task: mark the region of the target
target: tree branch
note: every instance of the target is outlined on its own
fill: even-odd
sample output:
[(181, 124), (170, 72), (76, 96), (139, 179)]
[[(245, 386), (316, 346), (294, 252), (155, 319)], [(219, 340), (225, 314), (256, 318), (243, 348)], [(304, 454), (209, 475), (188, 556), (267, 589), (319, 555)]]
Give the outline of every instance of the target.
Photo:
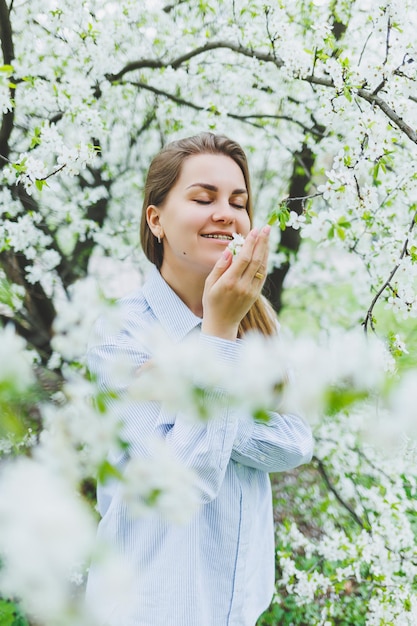
[[(240, 55), (256, 59), (263, 62), (272, 64), (279, 69), (285, 65), (283, 60), (279, 57), (251, 49), (225, 41), (212, 41), (172, 60), (150, 59), (143, 59), (129, 63), (116, 74), (107, 74), (106, 77), (110, 82), (117, 82), (127, 73), (140, 69), (159, 69), (170, 67), (177, 69), (182, 65), (191, 59), (217, 49), (227, 49)], [(388, 104), (373, 91), (365, 88), (360, 88), (353, 92), (360, 98), (377, 107), (391, 120), (394, 125), (410, 139), (413, 143), (417, 144), (417, 132), (412, 129)], [(329, 88), (336, 89), (336, 86), (331, 78), (317, 76), (314, 74), (303, 76), (294, 76), (295, 79), (307, 82), (311, 84)]]
[[(273, 120), (281, 119), (297, 125), (303, 129), (304, 131), (316, 136), (323, 137), (323, 132), (317, 127), (308, 127), (301, 122), (286, 115), (262, 114), (264, 113), (255, 114), (241, 115), (229, 112), (226, 112), (225, 115), (230, 118), (249, 123), (254, 126), (260, 127), (253, 123), (252, 120), (275, 119)], [(158, 96), (164, 97), (172, 101), (181, 106), (185, 106), (198, 111), (208, 110), (206, 106), (199, 105), (191, 101), (187, 100), (167, 91), (139, 81), (124, 81), (120, 84), (128, 84), (151, 92)]]
[(140, 69), (160, 69), (170, 67), (174, 69), (178, 69), (182, 65), (193, 58), (210, 51), (221, 49), (228, 49), (244, 56), (267, 62), (272, 62), (278, 67), (283, 67), (284, 61), (278, 57), (274, 57), (269, 54), (254, 51), (231, 42), (217, 41), (213, 41), (201, 46), (200, 46), (172, 60), (164, 61), (160, 59), (143, 59), (131, 62), (126, 65), (117, 74), (106, 74), (106, 79), (111, 82), (115, 82), (121, 79), (127, 73)]
[(357, 93), (362, 98), (371, 104), (377, 106), (413, 143), (417, 144), (417, 132), (412, 129), (388, 104), (377, 95), (364, 89), (358, 89)]
[(404, 258), (408, 251), (409, 238), (417, 220), (417, 211), (415, 211), (407, 233), (407, 235), (402, 248), (398, 262), (392, 270), (386, 280), (380, 288), (373, 299), (362, 324), (366, 333), (368, 331), (368, 323), (373, 331), (375, 330), (373, 320), (373, 310), (377, 302), (382, 294), (390, 285), (392, 279), (401, 265), (401, 260)]
[(337, 500), (348, 512), (354, 520), (360, 527), (365, 529), (365, 524), (361, 518), (357, 514), (353, 509), (341, 496), (331, 481), (328, 475), (323, 462), (318, 458), (314, 457), (318, 470), (324, 481), (327, 487), (333, 494)]
[[(0, 34), (1, 46), (4, 64), (11, 65), (14, 58), (14, 50), (10, 14), (5, 0), (0, 0)], [(14, 109), (3, 114), (2, 123), (0, 129), (0, 160), (0, 170), (7, 161), (9, 153), (9, 139), (13, 129), (14, 119)], [(15, 95), (15, 88), (10, 86), (9, 90), (12, 101)]]

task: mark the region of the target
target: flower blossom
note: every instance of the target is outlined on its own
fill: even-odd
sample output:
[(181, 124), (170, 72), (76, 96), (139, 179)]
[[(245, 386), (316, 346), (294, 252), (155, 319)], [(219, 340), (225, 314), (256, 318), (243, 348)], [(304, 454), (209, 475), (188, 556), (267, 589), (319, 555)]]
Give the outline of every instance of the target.
[(245, 237), (241, 234), (233, 233), (233, 240), (228, 244), (228, 248), (232, 251), (233, 256), (237, 256), (239, 253), (245, 241)]
[(142, 516), (152, 514), (160, 514), (173, 523), (184, 523), (188, 521), (196, 510), (198, 505), (196, 482), (197, 478), (191, 470), (178, 461), (164, 441), (155, 439), (149, 445), (151, 456), (145, 459), (136, 457), (130, 460), (124, 473), (121, 490), (122, 497), (127, 504), (131, 513), (136, 516)]
[(304, 224), (306, 221), (306, 217), (302, 214), (300, 215), (294, 211), (290, 211), (289, 218), (286, 225), (287, 227), (291, 227), (295, 230), (299, 230)]

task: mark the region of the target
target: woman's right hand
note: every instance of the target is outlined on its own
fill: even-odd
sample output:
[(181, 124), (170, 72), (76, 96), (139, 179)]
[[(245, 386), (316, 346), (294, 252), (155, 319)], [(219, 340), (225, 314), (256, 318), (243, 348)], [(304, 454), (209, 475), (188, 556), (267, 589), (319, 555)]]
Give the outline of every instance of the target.
[(232, 263), (233, 256), (230, 250), (226, 248), (205, 281), (205, 285), (202, 302), (203, 306), (203, 314), (202, 331), (207, 334), (230, 340), (236, 340), (239, 324), (261, 293), (265, 279), (269, 247), (269, 240), (270, 226), (265, 226), (258, 232), (256, 228), (250, 231), (239, 253)]

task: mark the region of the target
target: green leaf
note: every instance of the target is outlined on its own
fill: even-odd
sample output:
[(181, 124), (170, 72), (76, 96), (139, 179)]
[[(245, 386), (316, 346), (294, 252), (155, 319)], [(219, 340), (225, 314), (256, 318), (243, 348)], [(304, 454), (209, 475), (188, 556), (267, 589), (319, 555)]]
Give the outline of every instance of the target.
[(2, 599), (0, 597), (0, 626), (29, 626), (29, 623), (21, 612), (20, 608), (16, 604), (10, 600)]
[(205, 388), (198, 386), (194, 386), (192, 393), (195, 405), (199, 415), (203, 420), (209, 419), (209, 409), (207, 405), (207, 395), (208, 397), (207, 391)]
[(0, 600), (0, 626), (12, 626), (15, 618), (15, 608), (13, 604), (9, 602), (4, 600)]
[(417, 246), (411, 246), (408, 251), (409, 254), (413, 263), (417, 261)]
[(98, 482), (102, 484), (106, 483), (108, 479), (115, 478), (121, 480), (123, 477), (120, 471), (113, 465), (107, 460), (104, 460), (101, 464), (98, 469), (97, 478)]
[(27, 167), (26, 162), (27, 160), (25, 156), (20, 163), (12, 163), (12, 167), (16, 170), (17, 173), (24, 173), (27, 171)]
[(338, 236), (342, 241), (345, 240), (346, 236), (346, 234), (344, 228), (343, 228), (338, 225), (337, 225), (335, 229)]
[(41, 192), (44, 186), (48, 186), (47, 183), (47, 181), (42, 179), (36, 179), (35, 181), (35, 185), (38, 190)]
[(258, 409), (253, 412), (253, 417), (256, 421), (265, 423), (270, 421), (270, 416), (267, 410), (263, 409)]
[(39, 145), (40, 142), (40, 138), (41, 130), (39, 127), (35, 127), (34, 131), (34, 135), (32, 138), (30, 147), (33, 148), (38, 145)]
[(348, 388), (333, 387), (327, 390), (325, 394), (326, 412), (327, 414), (332, 415), (336, 414), (350, 407), (357, 402), (365, 400), (369, 395), (367, 391)]
[(343, 93), (346, 99), (350, 102), (352, 102), (352, 97), (351, 92), (348, 86), (344, 84)]
[(349, 228), (351, 227), (351, 223), (346, 217), (342, 216), (337, 220), (337, 225), (343, 228)]
[(272, 210), (267, 219), (267, 223), (271, 226), (278, 222), (281, 230), (285, 230), (287, 224), (290, 217), (290, 212), (287, 205), (285, 201), (284, 201), (275, 209)]
[(162, 490), (157, 488), (152, 489), (147, 495), (145, 499), (146, 503), (150, 506), (155, 506), (162, 492)]

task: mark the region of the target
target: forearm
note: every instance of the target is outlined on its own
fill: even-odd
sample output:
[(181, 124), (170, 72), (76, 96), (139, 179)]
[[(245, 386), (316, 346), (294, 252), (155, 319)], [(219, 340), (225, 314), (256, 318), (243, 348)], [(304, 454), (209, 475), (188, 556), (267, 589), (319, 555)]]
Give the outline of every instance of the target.
[(268, 422), (255, 421), (250, 415), (240, 416), (236, 436), (231, 456), (233, 460), (248, 466), (268, 472), (278, 472), (288, 470), (310, 461), (312, 456), (314, 443), (310, 426), (300, 416), (289, 414), (270, 413)]

